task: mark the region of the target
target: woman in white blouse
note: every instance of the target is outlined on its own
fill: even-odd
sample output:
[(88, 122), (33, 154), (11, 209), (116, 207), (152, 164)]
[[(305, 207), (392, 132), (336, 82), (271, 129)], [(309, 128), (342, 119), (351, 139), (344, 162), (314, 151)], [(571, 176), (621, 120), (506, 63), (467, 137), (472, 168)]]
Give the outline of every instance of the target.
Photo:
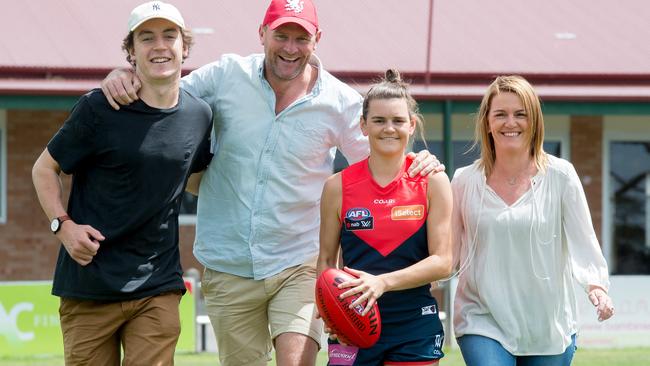
[(539, 99), (529, 83), (519, 76), (501, 76), (492, 83), (484, 96), (477, 116), (476, 135), (481, 148), (481, 157), (473, 164), (458, 170), (453, 179), (455, 252), (460, 274), (454, 307), (454, 329), (467, 366), (501, 365), (570, 365), (575, 350), (576, 318), (577, 309), (573, 283), (573, 278), (584, 288), (601, 321), (612, 317), (614, 309), (608, 291), (608, 269), (593, 228), (585, 195), (577, 174), (571, 163), (547, 154), (543, 150), (544, 126)]

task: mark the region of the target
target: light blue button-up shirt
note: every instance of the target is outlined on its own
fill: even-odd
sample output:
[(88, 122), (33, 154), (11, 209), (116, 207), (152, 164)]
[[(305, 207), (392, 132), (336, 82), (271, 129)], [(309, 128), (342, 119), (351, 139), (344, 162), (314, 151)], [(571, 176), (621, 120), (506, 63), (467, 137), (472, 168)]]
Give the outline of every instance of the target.
[(214, 158), (204, 174), (199, 191), (196, 240), (194, 246), (194, 255), (207, 268), (249, 278), (261, 279), (274, 275), (287, 268), (304, 263), (318, 254), (319, 210), (320, 196), (324, 182), (331, 175), (335, 148), (339, 148), (351, 164), (368, 156), (368, 144), (359, 127), (362, 98), (357, 92), (325, 71), (314, 55), (310, 61), (318, 70), (318, 79), (311, 93), (299, 99), (276, 115), (275, 110), (275, 94), (263, 75), (264, 54), (247, 56), (225, 55), (218, 61), (201, 67), (182, 79), (182, 87), (206, 101), (212, 108), (215, 118)]

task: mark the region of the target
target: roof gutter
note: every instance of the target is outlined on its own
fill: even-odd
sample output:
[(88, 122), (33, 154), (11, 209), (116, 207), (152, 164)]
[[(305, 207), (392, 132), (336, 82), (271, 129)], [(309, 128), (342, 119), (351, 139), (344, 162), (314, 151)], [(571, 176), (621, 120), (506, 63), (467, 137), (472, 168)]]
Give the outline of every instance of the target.
[(434, 0), (429, 0), (429, 17), (428, 21), (427, 42), (426, 64), (425, 69), (425, 85), (429, 85), (431, 81), (431, 63), (432, 43), (433, 21), (433, 14)]

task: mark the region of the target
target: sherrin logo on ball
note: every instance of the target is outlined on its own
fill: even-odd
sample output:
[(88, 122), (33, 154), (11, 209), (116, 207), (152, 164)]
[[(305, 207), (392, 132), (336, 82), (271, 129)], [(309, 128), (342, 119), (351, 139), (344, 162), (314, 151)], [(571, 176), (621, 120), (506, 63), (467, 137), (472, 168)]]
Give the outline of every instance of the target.
[(344, 299), (340, 299), (339, 295), (343, 293), (348, 289), (339, 289), (338, 284), (354, 279), (353, 275), (342, 270), (334, 268), (329, 268), (321, 273), (316, 283), (316, 304), (320, 315), (326, 324), (337, 336), (341, 342), (363, 348), (368, 348), (374, 345), (379, 338), (381, 331), (381, 318), (376, 302), (365, 316), (361, 315), (365, 306), (361, 304), (350, 309), (349, 305), (359, 296), (350, 296)]

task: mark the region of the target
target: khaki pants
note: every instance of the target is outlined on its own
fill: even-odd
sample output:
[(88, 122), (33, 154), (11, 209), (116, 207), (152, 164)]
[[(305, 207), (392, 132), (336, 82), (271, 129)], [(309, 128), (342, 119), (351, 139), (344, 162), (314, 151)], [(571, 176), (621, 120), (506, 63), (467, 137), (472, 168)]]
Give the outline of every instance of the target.
[(121, 347), (125, 348), (123, 366), (144, 365), (173, 365), (174, 350), (180, 333), (180, 321), (178, 307), (181, 297), (181, 291), (175, 291), (141, 299), (121, 302), (105, 302), (76, 300), (62, 297), (59, 311), (63, 336), (66, 365), (74, 365), (111, 366), (120, 365)]
[(246, 366), (266, 365), (270, 358), (272, 347), (272, 339), (283, 333), (292, 332), (309, 336), (320, 344), (323, 325), (321, 319), (315, 319), (314, 291), (316, 271), (315, 259), (309, 263), (287, 269), (277, 275), (261, 280), (246, 278), (206, 269), (202, 281), (202, 291), (204, 295), (206, 308), (216, 335), (219, 358), (222, 366)]

